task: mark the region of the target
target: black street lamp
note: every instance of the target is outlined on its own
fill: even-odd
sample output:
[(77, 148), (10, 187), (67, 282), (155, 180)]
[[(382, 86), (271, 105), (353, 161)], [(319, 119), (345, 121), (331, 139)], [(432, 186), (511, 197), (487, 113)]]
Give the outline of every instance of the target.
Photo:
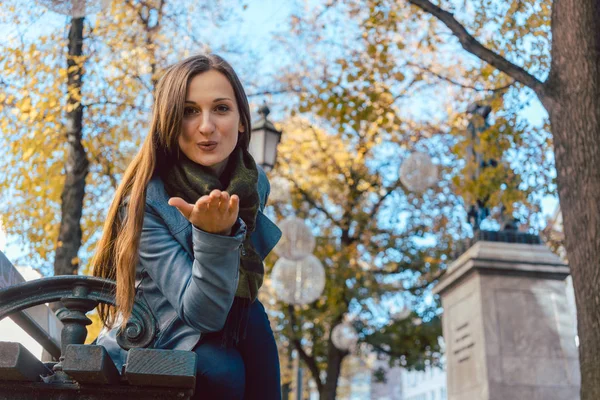
[(270, 112), (269, 109), (265, 103), (258, 111), (261, 118), (257, 123), (253, 124), (250, 143), (249, 146), (249, 151), (255, 160), (257, 164), (261, 165), (266, 172), (270, 171), (275, 164), (277, 152), (277, 146), (279, 143), (281, 138), (282, 132), (277, 130), (271, 121), (267, 118)]

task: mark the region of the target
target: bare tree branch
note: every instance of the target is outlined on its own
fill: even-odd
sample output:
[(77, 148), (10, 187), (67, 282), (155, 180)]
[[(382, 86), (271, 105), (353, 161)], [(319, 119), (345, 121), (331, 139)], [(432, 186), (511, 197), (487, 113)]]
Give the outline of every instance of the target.
[(16, 86), (11, 82), (7, 82), (1, 78), (0, 79), (0, 87), (13, 89), (17, 90), (21, 90), (21, 88)]
[(381, 353), (389, 355), (391, 357), (396, 358), (400, 358), (405, 355), (400, 353), (394, 352), (391, 348), (389, 349), (383, 348), (380, 344), (369, 342), (371, 341), (366, 340), (365, 342), (371, 345), (373, 348)]
[(318, 205), (314, 199), (310, 196), (306, 190), (302, 189), (298, 183), (291, 177), (284, 174), (279, 174), (283, 177), (290, 181), (296, 188), (307, 202), (314, 208), (326, 215), (327, 218), (331, 220), (335, 224), (339, 224), (337, 220), (324, 208)]
[[(356, 231), (356, 234), (353, 236), (358, 240), (362, 235), (366, 229), (369, 225), (369, 222), (375, 222), (375, 217), (379, 211), (386, 198), (394, 192), (399, 188), (403, 186), (400, 180), (398, 179), (395, 184), (388, 188), (387, 192), (377, 200), (370, 213), (369, 212), (369, 217), (364, 220)], [(384, 231), (379, 233), (389, 233)]]
[(406, 291), (410, 292), (414, 295), (416, 291), (420, 291), (425, 289), (431, 285), (434, 282), (440, 279), (446, 272), (446, 270), (440, 270), (433, 274), (424, 274), (424, 281), (419, 284), (410, 287), (405, 289)]
[(327, 153), (329, 153), (323, 144), (319, 137), (315, 128), (311, 123), (309, 127), (312, 131), (316, 142), (320, 149), (323, 153), (330, 156), (330, 159), (340, 174), (347, 178), (346, 174), (342, 168), (336, 160), (334, 155), (330, 155)]
[(409, 270), (413, 270), (416, 268), (415, 267), (414, 263), (410, 262), (398, 262), (397, 264), (396, 262), (394, 267), (390, 269), (385, 269), (373, 270), (372, 272), (377, 275), (381, 276), (398, 274)]
[(337, 0), (332, 0), (325, 4), (325, 5), (323, 9), (316, 15), (314, 19), (315, 21), (319, 19), (337, 3)]
[(149, 112), (152, 110), (149, 108), (145, 107), (141, 107), (137, 105), (131, 104), (122, 103), (111, 101), (105, 100), (107, 101), (98, 101), (85, 104), (81, 104), (84, 109), (88, 108), (92, 108), (94, 107), (110, 105), (115, 106), (124, 106), (132, 110), (137, 110), (143, 112)]
[(545, 88), (544, 83), (540, 81), (522, 68), (512, 63), (505, 58), (484, 46), (471, 35), (468, 32), (463, 25), (454, 18), (453, 14), (442, 9), (428, 0), (407, 0), (412, 4), (418, 7), (437, 18), (449, 28), (458, 39), (464, 49), (508, 75), (517, 81), (529, 87), (537, 93), (540, 98), (545, 97)]
[[(417, 291), (426, 289), (429, 286), (434, 282), (439, 280), (440, 278), (444, 276), (447, 270), (434, 269), (435, 272), (424, 272), (419, 278), (420, 282), (410, 287), (402, 289), (405, 291), (411, 292), (413, 294)], [(395, 269), (379, 270), (371, 271), (378, 276), (382, 276), (393, 275), (401, 273), (410, 270), (415, 271), (413, 270), (417, 269), (414, 262), (400, 262), (396, 264)], [(420, 262), (422, 268), (424, 265), (424, 263)]]
[[(433, 83), (426, 83), (422, 81), (419, 75), (415, 76), (410, 82), (409, 81), (395, 97), (394, 95), (394, 102), (400, 99), (406, 98), (406, 97), (414, 95), (425, 88), (433, 86)], [(418, 83), (422, 83), (421, 86), (413, 89)]]
[(93, 154), (93, 159), (101, 166), (103, 174), (108, 177), (112, 188), (116, 190), (119, 182), (113, 172), (113, 168), (109, 160), (108, 160), (99, 153), (94, 155)]
[(515, 83), (513, 81), (506, 85), (495, 88), (479, 88), (471, 85), (467, 85), (459, 82), (435, 72), (428, 68), (424, 66), (409, 62), (405, 65), (411, 66), (417, 68), (422, 71), (434, 76), (441, 80), (445, 81), (457, 86), (467, 89), (483, 92), (499, 92), (504, 91), (511, 87)]

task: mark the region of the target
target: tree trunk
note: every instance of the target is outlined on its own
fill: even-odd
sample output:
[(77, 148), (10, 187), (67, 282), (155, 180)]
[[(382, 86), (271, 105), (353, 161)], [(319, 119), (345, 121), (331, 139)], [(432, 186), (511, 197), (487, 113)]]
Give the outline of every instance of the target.
[(600, 400), (600, 369), (597, 362), (600, 351), (600, 24), (600, 3), (596, 0), (555, 0), (553, 5), (552, 24), (552, 68), (547, 84), (547, 92), (550, 98), (542, 100), (550, 115), (554, 142), (560, 204), (563, 215), (566, 247), (572, 275), (577, 307), (578, 328), (580, 341), (579, 353), (582, 379), (581, 400)]
[(344, 353), (335, 347), (329, 339), (328, 348), (327, 367), (326, 380), (320, 392), (319, 399), (322, 400), (336, 400), (336, 392), (339, 378), (341, 371), (341, 365), (346, 353)]
[(82, 70), (78, 66), (76, 58), (82, 55), (83, 35), (83, 18), (73, 18), (69, 32), (68, 55), (67, 65), (68, 69), (68, 94), (67, 103), (69, 107), (67, 111), (67, 158), (65, 166), (65, 181), (61, 199), (61, 220), (54, 266), (54, 275), (76, 274), (79, 266), (78, 253), (82, 239), (81, 220), (85, 190), (85, 181), (89, 168), (89, 163), (82, 142), (82, 126), (83, 110), (81, 103)]

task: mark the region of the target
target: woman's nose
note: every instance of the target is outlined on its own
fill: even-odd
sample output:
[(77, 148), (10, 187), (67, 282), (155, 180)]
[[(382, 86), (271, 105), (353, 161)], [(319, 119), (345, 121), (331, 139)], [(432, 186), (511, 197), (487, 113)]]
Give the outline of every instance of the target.
[(211, 134), (215, 129), (215, 125), (213, 121), (212, 122), (212, 117), (210, 113), (204, 113), (201, 118), (198, 128), (199, 132), (203, 134), (204, 135)]

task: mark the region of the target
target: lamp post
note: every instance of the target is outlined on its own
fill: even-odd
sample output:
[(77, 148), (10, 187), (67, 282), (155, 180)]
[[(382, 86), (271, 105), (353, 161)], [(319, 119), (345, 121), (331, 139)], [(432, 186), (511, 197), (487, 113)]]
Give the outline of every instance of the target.
[(281, 138), (282, 132), (276, 129), (272, 122), (268, 118), (270, 111), (266, 104), (265, 104), (259, 108), (258, 112), (261, 117), (259, 121), (253, 125), (249, 147), (249, 151), (255, 160), (257, 164), (261, 165), (266, 172), (270, 171), (275, 164), (277, 152), (277, 146), (279, 143)]

